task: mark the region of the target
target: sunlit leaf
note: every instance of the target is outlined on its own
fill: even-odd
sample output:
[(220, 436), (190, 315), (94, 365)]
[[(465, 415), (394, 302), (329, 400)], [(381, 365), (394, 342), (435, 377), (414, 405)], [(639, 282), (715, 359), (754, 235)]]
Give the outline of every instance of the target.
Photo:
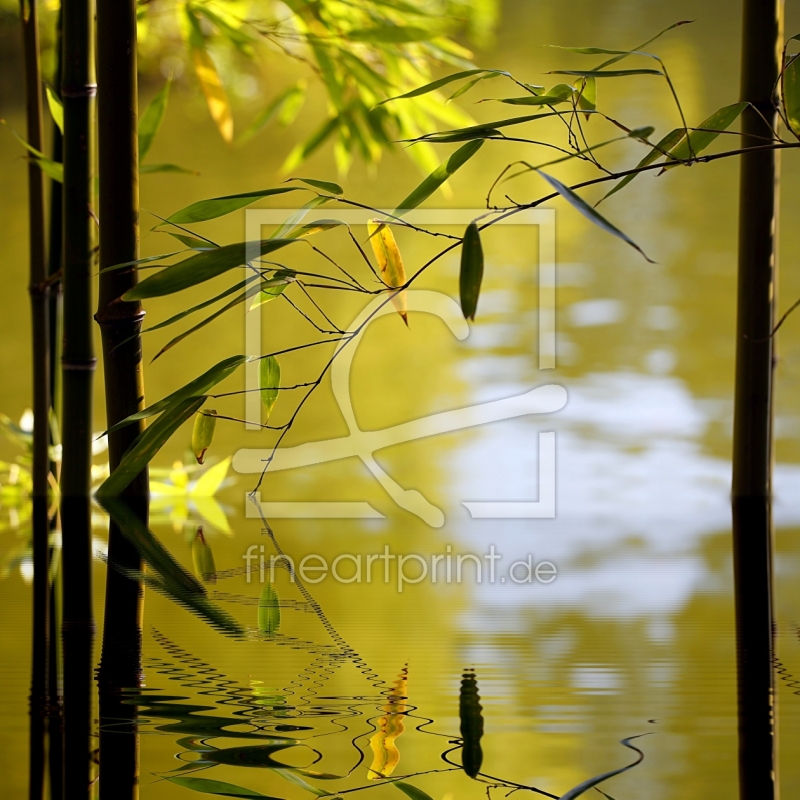
[(379, 105), (395, 100), (411, 98), (426, 94), (435, 91), (448, 84), (471, 76), (480, 75), (487, 73), (494, 73), (500, 75), (509, 75), (509, 73), (500, 70), (468, 69), (436, 80), (398, 96), (392, 97), (382, 101)]
[[(595, 111), (597, 104), (597, 89), (595, 77), (588, 77), (584, 79), (578, 98), (578, 106), (584, 111)], [(587, 119), (590, 117), (587, 114)]]
[(119, 464), (97, 490), (96, 495), (100, 497), (114, 497), (119, 495), (142, 471), (174, 433), (202, 406), (206, 399), (204, 396), (185, 399), (168, 408), (152, 425), (148, 426), (125, 452)]
[(281, 615), (278, 596), (276, 590), (268, 580), (264, 585), (260, 595), (258, 608), (257, 623), (259, 632), (269, 637), (273, 636), (279, 629), (281, 622)]
[(294, 120), (302, 107), (306, 93), (306, 81), (299, 81), (285, 90), (261, 111), (252, 122), (238, 138), (236, 144), (240, 146), (245, 144), (261, 132), (275, 116), (282, 125), (288, 125)]
[(229, 376), (243, 364), (249, 360), (249, 356), (241, 355), (235, 355), (222, 360), (204, 373), (169, 395), (142, 410), (130, 415), (110, 428), (103, 435), (109, 434), (140, 419), (145, 419), (160, 413), (189, 399), (194, 399), (206, 394), (209, 390)]
[[(636, 165), (636, 170), (645, 167), (655, 162), (661, 157), (665, 156), (685, 135), (685, 131), (682, 127), (671, 131), (659, 141), (647, 155)], [(637, 177), (639, 173), (633, 173), (626, 176), (619, 181), (598, 203), (619, 191), (627, 185)]]
[(59, 130), (63, 135), (63, 105), (61, 99), (48, 84), (46, 87), (46, 94), (48, 105), (52, 118)]
[(177, 224), (188, 224), (210, 220), (223, 216), (245, 207), (262, 198), (286, 193), (301, 190), (301, 187), (278, 187), (268, 189), (213, 198), (195, 202), (169, 216), (162, 224), (172, 223)]
[(215, 65), (207, 51), (201, 48), (192, 48), (192, 55), (196, 74), (202, 90), (206, 98), (210, 113), (224, 141), (232, 142), (234, 129), (232, 113), (228, 99)]
[(277, 298), (285, 291), (289, 284), (288, 282), (277, 284), (260, 290), (252, 302), (248, 310), (253, 310), (258, 307)]
[(191, 548), (193, 565), (196, 576), (204, 583), (209, 584), (215, 584), (217, 580), (216, 569), (212, 550), (206, 541), (202, 526), (197, 529)]
[(138, 139), (139, 159), (143, 160), (149, 151), (160, 128), (166, 113), (171, 82), (168, 80), (147, 107), (142, 115), (138, 130)]
[[(720, 109), (705, 120), (697, 127), (701, 130), (691, 130), (687, 139), (683, 138), (670, 152), (670, 156), (677, 161), (685, 161), (705, 150), (711, 143), (737, 119), (748, 105), (745, 101), (729, 105)], [(668, 169), (676, 165), (669, 165), (664, 168)]]
[(321, 180), (306, 178), (290, 178), (284, 182), (298, 181), (306, 184), (310, 186), (335, 195), (342, 195), (344, 191), (341, 186), (335, 183)]
[(480, 741), (483, 735), (484, 725), (475, 672), (469, 671), (463, 674), (461, 684), (459, 696), (459, 706), (460, 728), (462, 743), (462, 766), (466, 774), (472, 778), (476, 778), (480, 771), (483, 757)]
[(193, 500), (202, 497), (212, 497), (221, 487), (226, 477), (231, 461), (231, 457), (226, 457), (225, 459), (207, 469), (189, 489), (189, 493)]
[[(373, 249), (382, 279), (389, 287), (394, 288), (404, 285), (406, 281), (406, 275), (401, 255), (392, 231), (387, 225), (379, 220), (371, 220), (368, 224), (369, 239)], [(406, 325), (408, 325), (407, 314), (407, 301), (406, 290), (392, 295), (392, 302)]]
[(259, 371), (259, 386), (261, 399), (265, 409), (266, 420), (268, 421), (275, 404), (278, 399), (281, 379), (281, 370), (279, 362), (277, 358), (273, 356), (268, 356), (260, 360)]
[(203, 464), (205, 459), (206, 452), (212, 444), (216, 425), (216, 411), (209, 408), (208, 410), (197, 414), (195, 418), (192, 435), (192, 449), (198, 464)]
[(179, 786), (203, 793), (213, 794), (221, 796), (239, 798), (248, 798), (252, 797), (269, 798), (269, 800), (281, 800), (250, 789), (226, 782), (189, 776), (162, 776), (167, 780)]
[(800, 135), (800, 58), (796, 54), (786, 65), (783, 75), (783, 97), (784, 111), (789, 125), (795, 135)]
[(654, 263), (636, 243), (604, 217), (572, 190), (551, 176), (543, 172), (538, 173), (565, 199), (577, 210), (600, 228), (624, 241), (639, 252), (649, 262)]
[(276, 251), (298, 239), (271, 239), (248, 243), (242, 242), (224, 246), (210, 251), (201, 252), (166, 268), (142, 281), (123, 295), (123, 299), (130, 301), (162, 296), (181, 291), (209, 280), (237, 267), (244, 266), (251, 251), (255, 254), (263, 255)]
[(460, 296), (462, 312), (465, 318), (474, 320), (476, 312), (484, 268), (484, 258), (479, 229), (476, 223), (472, 222), (468, 225), (463, 239), (460, 270)]
[(399, 216), (416, 207), (430, 196), (478, 151), (483, 144), (482, 139), (468, 142), (453, 153), (447, 160), (443, 162), (410, 193), (398, 206), (394, 213)]

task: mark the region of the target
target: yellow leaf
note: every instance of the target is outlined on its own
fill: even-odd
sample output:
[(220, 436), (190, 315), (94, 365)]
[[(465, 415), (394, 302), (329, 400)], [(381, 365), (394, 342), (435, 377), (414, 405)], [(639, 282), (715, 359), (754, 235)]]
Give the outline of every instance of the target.
[(378, 731), (370, 738), (370, 744), (373, 754), (373, 761), (367, 776), (369, 780), (377, 780), (390, 776), (400, 761), (400, 753), (394, 741), (404, 732), (404, 718), (407, 711), (407, 679), (408, 669), (405, 665), (387, 696), (387, 701), (383, 708), (385, 715), (377, 720)]
[(214, 495), (220, 487), (226, 476), (228, 468), (231, 462), (231, 456), (227, 458), (205, 471), (190, 490), (189, 494), (194, 499), (198, 497), (210, 497)]
[(197, 511), (206, 522), (214, 529), (228, 535), (232, 534), (227, 518), (224, 511), (217, 501), (212, 497), (193, 497), (192, 502)]
[[(368, 224), (368, 231), (371, 244), (377, 260), (381, 276), (385, 283), (392, 288), (402, 286), (406, 281), (406, 276), (401, 254), (391, 229), (379, 220), (371, 220)], [(392, 302), (407, 326), (407, 303), (406, 290), (393, 295)]]
[(226, 93), (214, 64), (209, 54), (204, 49), (192, 48), (195, 70), (210, 111), (222, 137), (227, 143), (231, 143), (233, 138), (233, 120), (230, 105)]

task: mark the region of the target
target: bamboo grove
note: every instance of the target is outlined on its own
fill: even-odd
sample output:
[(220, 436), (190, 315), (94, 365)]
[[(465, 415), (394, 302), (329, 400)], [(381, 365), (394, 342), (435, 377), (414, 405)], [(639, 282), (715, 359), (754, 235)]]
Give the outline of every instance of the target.
[[(597, 206), (644, 174), (658, 174), (728, 158), (741, 158), (742, 184), (734, 469), (734, 530), (737, 565), (763, 563), (766, 580), (739, 594), (739, 646), (750, 655), (740, 673), (740, 723), (757, 744), (741, 765), (742, 798), (774, 797), (770, 616), (772, 404), (778, 154), (800, 147), (800, 61), (783, 39), (780, 7), (747, 1), (741, 96), (699, 121), (687, 120), (665, 62), (649, 49), (662, 35), (681, 36), (679, 22), (633, 49), (567, 48), (576, 68), (557, 71), (550, 87), (531, 84), (505, 70), (477, 68), (439, 23), (408, 24), (405, 12), (384, 3), (290, 2), (293, 27), (221, 15), (210, 4), (192, 1), (175, 6), (177, 34), (189, 52), (212, 118), (225, 142), (234, 141), (233, 115), (207, 44), (213, 36), (251, 57), (262, 39), (306, 61), (327, 89), (331, 111), (317, 131), (293, 150), (286, 165), (290, 171), (330, 139), (343, 172), (356, 154), (371, 162), (398, 140), (426, 177), (388, 213), (360, 202), (335, 182), (315, 177), (292, 177), (279, 185), (197, 201), (164, 217), (156, 226), (182, 246), (179, 251), (140, 258), (139, 175), (186, 170), (173, 164), (147, 164), (146, 157), (167, 110), (169, 81), (142, 115), (138, 114), (137, 24), (167, 36), (162, 22), (134, 3), (97, 0), (96, 17), (88, 0), (62, 0), (58, 92), (48, 86), (46, 98), (57, 130), (51, 155), (44, 154), (43, 94), (35, 2), (21, 0), (26, 82), (33, 371), (33, 509), (34, 595), (30, 797), (44, 797), (48, 737), (51, 797), (89, 798), (94, 780), (92, 722), (94, 624), (92, 604), (90, 504), (98, 502), (110, 516), (105, 620), (98, 677), (100, 706), (99, 796), (138, 797), (138, 744), (136, 736), (109, 735), (104, 719), (136, 729), (135, 707), (124, 702), (123, 689), (140, 685), (144, 586), (162, 592), (229, 636), (243, 636), (243, 630), (207, 597), (204, 586), (184, 569), (148, 528), (148, 465), (185, 422), (194, 424), (193, 445), (199, 463), (213, 446), (215, 425), (238, 422), (242, 390), (222, 390), (221, 384), (257, 360), (263, 429), (272, 450), (252, 491), (257, 492), (279, 447), (339, 356), (388, 303), (408, 326), (407, 291), (453, 253), (461, 259), (457, 292), (465, 318), (479, 319), (484, 230), (528, 210), (559, 200), (650, 260), (631, 235), (619, 229)], [(174, 358), (185, 340), (233, 309), (248, 307), (269, 314), (269, 303), (289, 303), (315, 332), (290, 347), (253, 357), (237, 354), (198, 369), (198, 377), (154, 402), (146, 402), (141, 338), (152, 330), (187, 324), (155, 357)], [(486, 209), (457, 236), (410, 223), (406, 217), (487, 150), (524, 144), (532, 155), (509, 164), (487, 186)], [(635, 76), (656, 81), (674, 106), (675, 126), (666, 133), (618, 119), (603, 103), (603, 84)], [(265, 239), (222, 244), (203, 234), (202, 224), (282, 194), (300, 199), (301, 208)], [(96, 360), (92, 341), (95, 322), (100, 328), (110, 474), (92, 494), (92, 389)], [(224, 276), (233, 280), (225, 290), (150, 328), (143, 328), (144, 306)], [(299, 82), (272, 100), (240, 137), (253, 138), (274, 120), (290, 124), (306, 91)], [(337, 321), (325, 299), (341, 291), (382, 300), (375, 312), (355, 328)], [(514, 107), (494, 121), (476, 123), (447, 101), (492, 86), (492, 103)], [(292, 385), (281, 381), (282, 365), (310, 347), (326, 352), (323, 369)], [(442, 241), (440, 252), (422, 264), (405, 264), (394, 232)], [(628, 147), (632, 167), (612, 170), (603, 161), (604, 147)], [(542, 194), (512, 201), (513, 181), (537, 175)], [(588, 177), (570, 186), (557, 177), (559, 163), (579, 161)], [(340, 209), (360, 209), (371, 221), (362, 230), (336, 219)], [(352, 249), (347, 264), (324, 253), (334, 236)], [(59, 586), (63, 602), (62, 651), (56, 645)], [(555, 122), (560, 135), (538, 137), (536, 127)], [(469, 754), (469, 773), (480, 773), (480, 747)], [(91, 309), (93, 277), (99, 266), (98, 307)], [(432, 62), (448, 65), (445, 76), (431, 81)], [(45, 179), (51, 187), (49, 232), (46, 222)], [(60, 738), (60, 676), (63, 680), (63, 747)], [(97, 142), (99, 196), (95, 198), (94, 143)], [(62, 531), (60, 550), (53, 546), (55, 526)]]

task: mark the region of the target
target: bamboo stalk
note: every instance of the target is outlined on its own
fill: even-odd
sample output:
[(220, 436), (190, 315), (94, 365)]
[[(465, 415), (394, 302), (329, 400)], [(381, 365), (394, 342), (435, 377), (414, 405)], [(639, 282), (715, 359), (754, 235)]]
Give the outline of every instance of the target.
[(64, 795), (72, 800), (91, 797), (92, 680), (94, 627), (92, 608), (92, 564), (90, 508), (91, 470), (92, 394), (95, 360), (92, 337), (91, 280), (93, 254), (92, 185), (92, 116), (95, 97), (92, 0), (63, 0), (63, 52), (61, 93), (64, 109), (63, 251), (64, 333), (62, 360), (62, 390), (63, 398), (61, 498), (62, 519), (64, 707)]
[[(771, 800), (778, 796), (773, 655), (771, 474), (774, 352), (772, 334), (776, 304), (779, 152), (767, 150), (742, 154), (740, 168), (739, 253), (732, 498), (737, 647), (740, 797), (744, 800)], [(783, 32), (783, 0), (744, 0), (741, 99), (752, 104), (742, 115), (743, 145), (747, 148), (760, 144), (757, 137), (769, 133), (764, 120), (777, 127), (775, 87), (779, 74)]]
[[(49, 360), (48, 309), (44, 176), (35, 160), (30, 160), (28, 168), (29, 256), (29, 289), (31, 305), (34, 428), (33, 435), (33, 478), (32, 521), (34, 577), (33, 582), (32, 659), (31, 673), (29, 757), (29, 798), (39, 800), (44, 797), (46, 737), (49, 617), (49, 524), (47, 515), (50, 465), (49, 454), (50, 365)], [(32, 147), (41, 151), (43, 138), (43, 116), (39, 54), (38, 14), (35, 0), (21, 0), (21, 10), (25, 79), (27, 139)]]
[[(100, 326), (103, 347), (107, 426), (112, 425), (144, 407), (144, 390), (140, 331), (144, 314), (140, 303), (124, 303), (119, 297), (138, 282), (136, 268), (101, 272), (105, 267), (139, 258), (139, 220), (137, 120), (138, 100), (136, 42), (136, 5), (134, 0), (97, 0), (98, 51), (98, 121), (100, 181), (100, 281), (98, 311), (95, 317)], [(143, 588), (139, 582), (124, 576), (116, 567), (139, 572), (143, 569), (140, 554), (112, 521), (109, 534), (109, 567), (107, 573), (105, 619), (100, 669), (98, 677), (100, 692), (100, 798), (138, 798), (138, 741), (135, 705), (124, 702), (123, 690), (140, 686), (143, 678), (141, 663)], [(142, 421), (109, 435), (109, 460), (112, 471), (119, 463), (124, 452), (143, 429)], [(146, 468), (127, 488), (122, 495), (146, 524), (149, 484)], [(115, 720), (114, 728), (106, 733), (105, 720)], [(127, 735), (119, 736), (120, 722)]]

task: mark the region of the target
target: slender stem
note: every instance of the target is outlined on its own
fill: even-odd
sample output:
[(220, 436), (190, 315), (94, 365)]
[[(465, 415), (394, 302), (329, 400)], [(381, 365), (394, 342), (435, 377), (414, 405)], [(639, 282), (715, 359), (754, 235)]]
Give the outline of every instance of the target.
[[(138, 102), (136, 40), (136, 4), (134, 0), (97, 0), (98, 58), (98, 124), (100, 187), (100, 267), (98, 312), (95, 317), (100, 326), (103, 346), (107, 428), (144, 407), (144, 387), (141, 344), (142, 304), (121, 301), (121, 295), (137, 284), (138, 274), (136, 267), (102, 272), (106, 267), (139, 259), (139, 206), (137, 118)], [(141, 661), (142, 621), (144, 597), (142, 584), (126, 575), (141, 573), (143, 567), (139, 551), (112, 521), (110, 529), (103, 640), (98, 680), (100, 692), (100, 799), (138, 798), (139, 790), (139, 754), (136, 706), (125, 702), (125, 690), (141, 686), (143, 677)], [(136, 515), (147, 525), (149, 472), (145, 468), (122, 494)], [(117, 467), (126, 449), (144, 428), (141, 421), (109, 435), (109, 461), (112, 472)]]
[(64, 112), (63, 245), (64, 336), (62, 358), (63, 397), (61, 499), (63, 539), (63, 564), (64, 756), (64, 795), (72, 800), (91, 797), (92, 680), (94, 628), (92, 605), (92, 562), (90, 508), (91, 471), (92, 393), (95, 358), (92, 338), (91, 287), (93, 239), (92, 180), (92, 121), (94, 100), (93, 3), (89, 0), (63, 0), (63, 50), (61, 94)]
[[(40, 800), (44, 797), (46, 736), (49, 618), (49, 525), (47, 513), (49, 482), (49, 441), (50, 377), (48, 321), (48, 307), (44, 175), (36, 162), (30, 159), (28, 169), (29, 258), (29, 289), (31, 305), (34, 427), (33, 438), (33, 515), (32, 519), (34, 580), (33, 586), (32, 657), (30, 705), (29, 799)], [(22, 31), (25, 72), (27, 139), (31, 146), (41, 151), (43, 146), (43, 115), (39, 53), (38, 18), (36, 0), (21, 0)]]
[(759, 147), (762, 137), (777, 126), (775, 87), (780, 70), (783, 0), (744, 0), (741, 99), (751, 104), (742, 117), (742, 141), (745, 148), (740, 163), (739, 253), (732, 499), (734, 564), (737, 640), (740, 797), (744, 800), (771, 800), (778, 796), (774, 677), (773, 672), (772, 543), (771, 497), (774, 342), (772, 336), (776, 303), (779, 152)]

